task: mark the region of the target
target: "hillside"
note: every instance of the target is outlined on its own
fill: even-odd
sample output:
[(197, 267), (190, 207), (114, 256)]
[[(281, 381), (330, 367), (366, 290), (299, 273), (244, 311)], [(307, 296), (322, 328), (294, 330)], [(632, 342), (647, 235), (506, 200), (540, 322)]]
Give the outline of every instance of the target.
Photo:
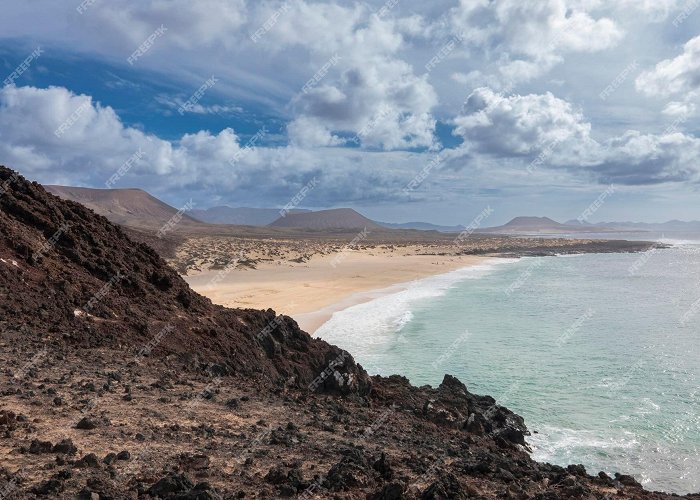
[(346, 208), (341, 208), (304, 213), (294, 214), (289, 214), (284, 217), (280, 217), (269, 225), (270, 227), (287, 228), (301, 228), (315, 230), (350, 229), (354, 229), (361, 230), (365, 228), (369, 230), (376, 229), (385, 229), (373, 221), (365, 217), (352, 209)]
[[(193, 209), (188, 214), (195, 219), (206, 223), (217, 224), (247, 225), (254, 226), (266, 226), (278, 219), (280, 216), (280, 209), (252, 208), (241, 207), (235, 208), (227, 206), (219, 206), (206, 209)], [(301, 209), (292, 209), (289, 214), (305, 213), (310, 211)]]
[(302, 332), (293, 319), (267, 311), (226, 309), (195, 293), (148, 245), (136, 243), (120, 228), (80, 204), (56, 197), (0, 166), (0, 367), (0, 489), (4, 497), (116, 499), (127, 498), (197, 500), (236, 498), (324, 497), (385, 499), (508, 498), (672, 498), (668, 495), (647, 493), (631, 476), (588, 475), (583, 465), (564, 467), (537, 463), (530, 458), (523, 419), (486, 396), (477, 396), (448, 374), (437, 388), (413, 386), (403, 376), (369, 377), (350, 354)]
[[(52, 185), (48, 185), (45, 190), (61, 198), (77, 202), (108, 218), (112, 222), (133, 227), (158, 228), (162, 226), (178, 214), (178, 209), (169, 205), (140, 189), (99, 189)], [(186, 213), (182, 213), (179, 224), (186, 225), (199, 223)]]

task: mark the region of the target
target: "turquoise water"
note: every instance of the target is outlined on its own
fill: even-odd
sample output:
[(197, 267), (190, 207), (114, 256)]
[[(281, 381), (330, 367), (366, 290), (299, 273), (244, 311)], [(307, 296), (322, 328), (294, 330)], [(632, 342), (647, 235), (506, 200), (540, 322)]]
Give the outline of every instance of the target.
[(479, 267), (409, 284), (406, 290), (339, 312), (317, 332), (322, 337), (349, 350), (370, 373), (406, 375), (414, 384), (439, 384), (444, 373), (451, 373), (464, 381), (472, 392), (490, 395), (524, 417), (531, 431), (538, 431), (529, 439), (535, 459), (558, 464), (583, 463), (591, 474), (599, 471), (633, 473), (647, 488), (679, 493), (700, 492), (700, 246), (687, 244), (647, 254), (612, 254), (496, 260)]

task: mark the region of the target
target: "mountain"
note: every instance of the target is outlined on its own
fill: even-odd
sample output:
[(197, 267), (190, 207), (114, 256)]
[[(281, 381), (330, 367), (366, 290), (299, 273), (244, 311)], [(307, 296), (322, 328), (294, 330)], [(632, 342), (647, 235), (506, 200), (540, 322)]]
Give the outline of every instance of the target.
[(346, 208), (340, 208), (334, 209), (294, 214), (289, 214), (284, 217), (280, 217), (269, 225), (271, 227), (302, 228), (316, 230), (349, 229), (355, 229), (360, 230), (364, 228), (370, 229), (386, 229), (352, 209)]
[(380, 222), (376, 221), (377, 224), (384, 227), (392, 229), (402, 229), (430, 231), (430, 230), (449, 233), (454, 232), (460, 232), (466, 228), (462, 225), (452, 226), (445, 226), (422, 222), (392, 223)]
[(53, 185), (46, 185), (45, 190), (63, 199), (77, 202), (108, 218), (112, 222), (133, 227), (154, 228), (159, 228), (175, 217), (180, 220), (177, 224), (190, 225), (200, 223), (185, 213), (178, 215), (178, 210), (140, 189), (99, 189)]
[[(252, 226), (264, 226), (268, 225), (276, 220), (280, 217), (280, 209), (249, 208), (243, 207), (234, 208), (227, 206), (218, 206), (206, 209), (194, 209), (187, 213), (195, 219), (206, 223), (217, 224), (249, 225)], [(299, 209), (290, 210), (290, 214), (302, 213), (309, 212), (309, 210)]]
[(575, 233), (598, 232), (614, 232), (613, 228), (599, 228), (591, 225), (578, 223), (578, 224), (569, 223), (563, 224), (547, 217), (520, 216), (513, 219), (504, 225), (495, 227), (491, 227), (477, 230), (478, 233), (507, 234), (564, 234)]

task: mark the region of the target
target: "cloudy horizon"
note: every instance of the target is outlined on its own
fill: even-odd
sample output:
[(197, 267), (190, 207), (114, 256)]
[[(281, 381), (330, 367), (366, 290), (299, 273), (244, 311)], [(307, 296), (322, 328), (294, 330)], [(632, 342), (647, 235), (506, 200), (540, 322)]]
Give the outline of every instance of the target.
[(176, 207), (193, 200), (196, 209), (220, 205), (280, 208), (310, 184), (299, 208), (353, 207), (374, 220), (397, 222), (420, 220), (441, 224), (468, 224), (487, 207), (493, 208), (491, 226), (521, 215), (548, 216), (561, 221), (577, 218), (607, 193), (589, 221), (700, 219), (697, 197), (700, 174), (699, 100), (700, 90), (700, 2), (693, 0), (622, 0), (612, 6), (598, 0), (546, 0), (535, 2), (456, 0), (425, 3), (408, 0), (345, 2), (210, 0), (196, 2), (153, 0), (138, 2), (87, 0), (80, 2), (38, 0), (4, 7), (0, 25), (0, 162), (42, 183), (104, 188), (140, 187)]

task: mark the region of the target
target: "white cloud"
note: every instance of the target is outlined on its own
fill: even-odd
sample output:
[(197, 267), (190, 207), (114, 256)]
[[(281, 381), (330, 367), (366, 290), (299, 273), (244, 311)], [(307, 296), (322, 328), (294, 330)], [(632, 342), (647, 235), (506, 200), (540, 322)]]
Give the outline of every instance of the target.
[(247, 9), (245, 0), (200, 0), (193, 2), (186, 0), (152, 0), (148, 2), (132, 2), (119, 0), (108, 2), (98, 2), (90, 7), (81, 17), (89, 23), (94, 23), (96, 16), (100, 21), (96, 27), (100, 29), (111, 28), (121, 37), (130, 41), (133, 46), (125, 51), (129, 53), (137, 47), (157, 28), (163, 24), (168, 30), (167, 35), (169, 42), (179, 47), (188, 49), (205, 46), (211, 48), (216, 44), (228, 47), (233, 47), (238, 36), (238, 32), (247, 19)]
[[(307, 202), (323, 206), (346, 201), (399, 199), (401, 189), (424, 160), (422, 156), (409, 153), (369, 153), (363, 151), (333, 148), (307, 149), (301, 146), (275, 147), (250, 146), (228, 127), (217, 134), (205, 131), (187, 134), (175, 141), (168, 141), (124, 125), (113, 109), (94, 102), (90, 96), (74, 94), (62, 87), (40, 88), (7, 86), (0, 89), (0, 158), (7, 165), (40, 182), (101, 187), (136, 151), (143, 151), (144, 156), (115, 187), (138, 186), (160, 195), (181, 196), (203, 200), (202, 207), (215, 199), (231, 203), (253, 202), (281, 206), (314, 176), (321, 182)], [(79, 109), (83, 110), (59, 138), (54, 132)]]
[(543, 95), (516, 95), (506, 96), (499, 94), (488, 88), (478, 88), (470, 95), (465, 104), (464, 113), (454, 120), (456, 126), (455, 133), (463, 137), (468, 150), (489, 154), (521, 156), (537, 154), (543, 149), (553, 144), (570, 143), (584, 144), (590, 142), (591, 125), (585, 121), (581, 112), (574, 109), (571, 104), (548, 93)]
[(331, 146), (338, 145), (344, 142), (336, 136), (332, 135), (329, 129), (319, 120), (312, 118), (303, 116), (291, 122), (287, 128), (289, 138), (292, 144), (307, 148), (322, 146)]
[(693, 92), (700, 89), (700, 35), (686, 42), (682, 54), (672, 59), (667, 59), (658, 63), (653, 70), (643, 72), (636, 80), (636, 86), (639, 91), (647, 95), (665, 97)]
[(631, 130), (600, 143), (591, 137), (592, 126), (571, 104), (548, 93), (541, 94), (503, 96), (487, 88), (478, 88), (470, 95), (462, 115), (455, 119), (455, 132), (466, 141), (456, 152), (462, 155), (482, 154), (502, 158), (522, 158), (524, 166), (538, 158), (537, 168), (567, 169), (577, 175), (591, 176), (600, 182), (638, 185), (671, 182), (694, 181), (698, 179), (700, 152), (700, 139), (673, 130), (657, 135)]
[(461, 0), (459, 6), (451, 10), (450, 17), (454, 33), (464, 33), (466, 42), (488, 52), (502, 55), (496, 62), (504, 79), (516, 82), (527, 81), (550, 70), (554, 65), (562, 60), (562, 54), (569, 52), (594, 52), (612, 47), (622, 38), (623, 32), (613, 20), (605, 17), (596, 19), (581, 5), (563, 0), (544, 0), (537, 2), (523, 2), (516, 0), (506, 0), (495, 2), (484, 0)]

